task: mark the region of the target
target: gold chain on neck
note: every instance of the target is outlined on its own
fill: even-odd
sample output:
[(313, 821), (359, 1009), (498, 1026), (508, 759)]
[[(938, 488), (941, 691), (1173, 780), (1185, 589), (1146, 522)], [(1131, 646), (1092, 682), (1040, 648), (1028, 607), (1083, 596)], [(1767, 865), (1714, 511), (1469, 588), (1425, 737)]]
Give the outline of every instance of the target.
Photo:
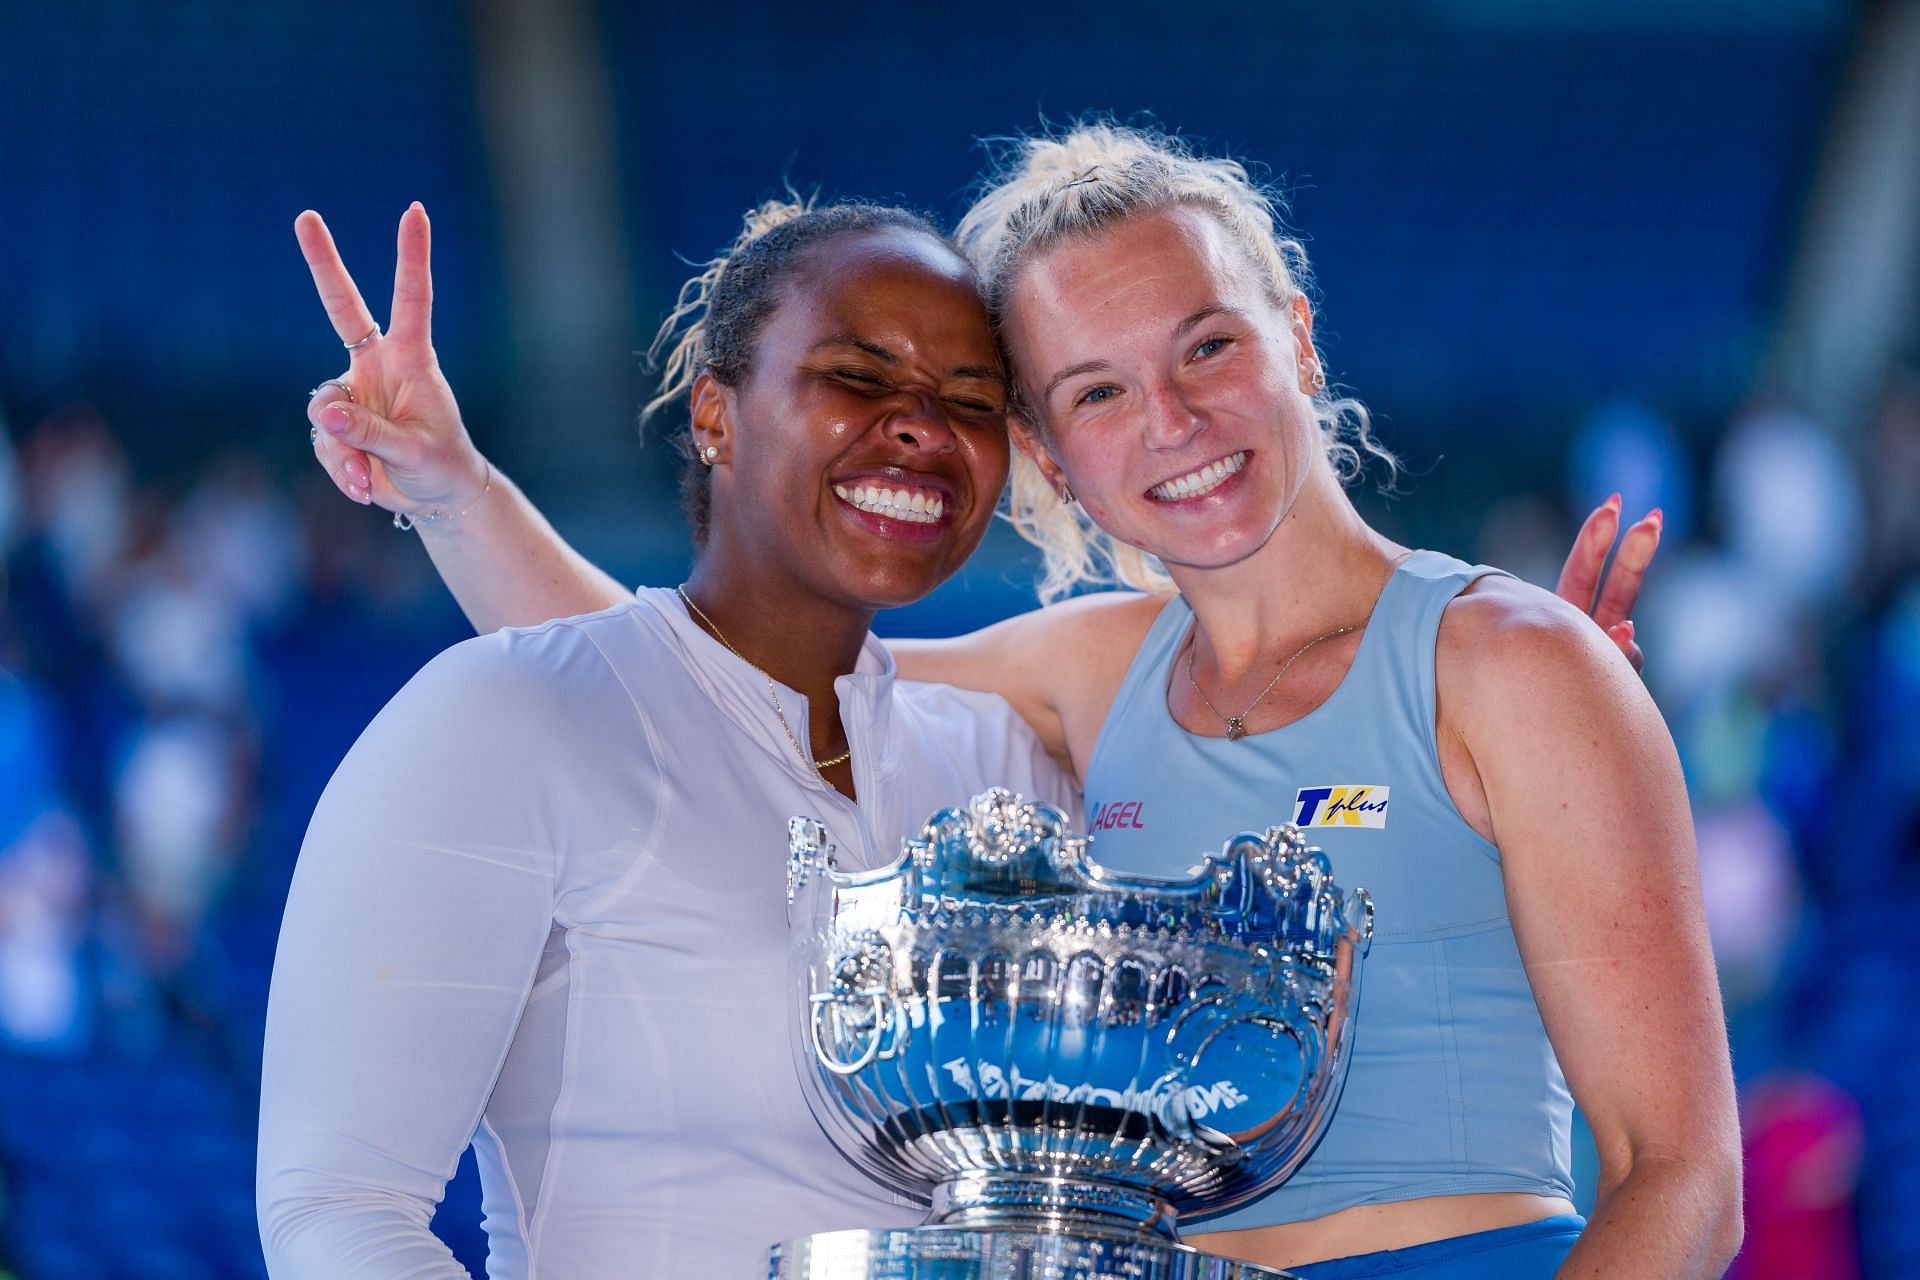
[(849, 762), (852, 750), (827, 760), (815, 762), (799, 742), (785, 716), (778, 696), (775, 682), (769, 673), (744, 657), (704, 612), (695, 604), (682, 583), (676, 590), (689, 609), (715, 638), (735, 656), (761, 675), (766, 681), (776, 715), (796, 753), (804, 764), (825, 782), (822, 770)]

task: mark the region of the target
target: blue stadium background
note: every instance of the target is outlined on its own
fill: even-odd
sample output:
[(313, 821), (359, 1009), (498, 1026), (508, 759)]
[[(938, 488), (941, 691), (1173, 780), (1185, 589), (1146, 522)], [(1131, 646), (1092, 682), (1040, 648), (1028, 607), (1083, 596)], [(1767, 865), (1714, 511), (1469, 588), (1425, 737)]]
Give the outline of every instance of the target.
[[(1910, 1275), (1920, 1260), (1920, 930), (1920, 525), (1920, 269), (1894, 252), (1908, 310), (1850, 375), (1819, 380), (1796, 363), (1821, 228), (1850, 148), (1888, 133), (1920, 150), (1920, 119), (1852, 110), (1882, 42), (1912, 28), (1906, 4), (1458, 0), (1162, 6), (653, 5), (341, 0), (321, 4), (16, 0), (0, 11), (0, 1267), (21, 1278), (261, 1276), (251, 1201), (252, 1136), (267, 975), (291, 866), (311, 804), (359, 728), (428, 656), (467, 633), (415, 542), (336, 496), (309, 460), (303, 392), (341, 363), (290, 233), (301, 208), (320, 208), (381, 316), (396, 220), (415, 197), (434, 215), (437, 345), (476, 438), (587, 549), (629, 581), (676, 582), (688, 559), (666, 449), (636, 438), (642, 349), (690, 260), (730, 240), (741, 211), (783, 183), (911, 203), (951, 221), (983, 159), (974, 141), (1096, 109), (1155, 121), (1259, 163), (1286, 192), (1315, 264), (1331, 368), (1372, 407), (1413, 474), (1397, 497), (1361, 496), (1394, 535), (1549, 578), (1582, 510), (1611, 491), (1666, 513), (1668, 537), (1639, 619), (1649, 674), (1686, 759), (1749, 1133), (1749, 1276), (1812, 1239), (1826, 1277)], [(1004, 534), (951, 586), (882, 629), (953, 633), (1026, 604), (1031, 563)], [(469, 1164), (436, 1222), (477, 1275), (485, 1261)]]

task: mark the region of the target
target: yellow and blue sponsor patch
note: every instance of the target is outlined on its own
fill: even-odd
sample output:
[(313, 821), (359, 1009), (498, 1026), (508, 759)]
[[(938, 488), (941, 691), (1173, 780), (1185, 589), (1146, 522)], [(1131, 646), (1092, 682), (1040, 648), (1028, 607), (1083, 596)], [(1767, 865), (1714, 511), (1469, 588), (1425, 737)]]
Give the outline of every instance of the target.
[(1292, 823), (1299, 828), (1351, 827), (1382, 828), (1386, 825), (1390, 794), (1389, 786), (1369, 784), (1347, 784), (1303, 787), (1297, 792)]

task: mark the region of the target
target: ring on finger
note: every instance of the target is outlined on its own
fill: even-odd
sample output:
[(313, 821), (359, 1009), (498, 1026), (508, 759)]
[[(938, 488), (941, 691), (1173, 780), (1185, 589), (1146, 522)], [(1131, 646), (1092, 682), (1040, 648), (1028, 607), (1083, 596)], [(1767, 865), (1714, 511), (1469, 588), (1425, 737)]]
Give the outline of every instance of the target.
[(375, 339), (381, 336), (381, 327), (376, 323), (368, 334), (359, 341), (351, 343), (343, 343), (344, 348), (349, 351), (353, 351), (365, 346)]
[(309, 391), (309, 399), (315, 397), (321, 388), (327, 385), (335, 385), (341, 388), (346, 398), (349, 403), (357, 403), (351, 385), (343, 379), (333, 378), (322, 381)]

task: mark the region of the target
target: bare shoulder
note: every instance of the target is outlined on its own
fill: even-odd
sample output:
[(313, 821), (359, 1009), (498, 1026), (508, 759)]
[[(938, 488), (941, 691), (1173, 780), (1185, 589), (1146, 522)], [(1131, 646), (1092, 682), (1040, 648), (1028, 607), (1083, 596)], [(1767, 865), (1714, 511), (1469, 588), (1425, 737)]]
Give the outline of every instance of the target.
[(1129, 663), (1152, 624), (1170, 600), (1172, 594), (1111, 591), (1080, 596), (1053, 604), (1009, 620), (1009, 624), (1025, 629), (1021, 633), (1027, 640), (1084, 645), (1089, 652), (1120, 654)]
[(1052, 679), (1076, 680), (1084, 674), (1099, 682), (1100, 674), (1116, 664), (1122, 674), (1170, 595), (1114, 591), (1081, 596), (1020, 614), (971, 633), (943, 641), (889, 641), (904, 676), (977, 687), (988, 669), (995, 671), (994, 686), (1011, 675), (1017, 681), (1036, 671), (1047, 671)]
[[(1485, 575), (1451, 600), (1441, 620), (1435, 658), (1443, 677), (1471, 675), (1482, 681), (1498, 682), (1507, 677), (1583, 671), (1595, 674), (1601, 669), (1616, 666), (1631, 676), (1631, 668), (1616, 648), (1586, 614), (1551, 592), (1504, 575)], [(1619, 662), (1607, 662), (1610, 652)]]
[(1441, 721), (1476, 737), (1473, 728), (1494, 729), (1502, 741), (1515, 742), (1516, 717), (1533, 708), (1558, 725), (1656, 714), (1642, 682), (1620, 651), (1588, 616), (1553, 593), (1509, 577), (1492, 575), (1478, 580), (1449, 603), (1441, 621), (1435, 657)]
[(944, 641), (889, 641), (902, 677), (1001, 695), (1034, 728), (1056, 760), (1076, 766), (1153, 622), (1172, 596), (1114, 591), (1078, 597), (1018, 615), (972, 633)]

